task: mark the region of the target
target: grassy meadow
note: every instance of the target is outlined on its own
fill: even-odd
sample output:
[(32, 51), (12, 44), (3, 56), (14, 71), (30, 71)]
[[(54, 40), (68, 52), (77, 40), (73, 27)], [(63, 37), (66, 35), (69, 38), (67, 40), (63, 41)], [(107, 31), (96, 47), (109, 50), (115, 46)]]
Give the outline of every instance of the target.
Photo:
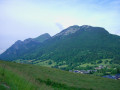
[(26, 64), (14, 63), (12, 62), (0, 61), (0, 90), (120, 90), (120, 81), (116, 80), (115, 80), (104, 78), (97, 76), (81, 74), (74, 73), (53, 68), (41, 66)]

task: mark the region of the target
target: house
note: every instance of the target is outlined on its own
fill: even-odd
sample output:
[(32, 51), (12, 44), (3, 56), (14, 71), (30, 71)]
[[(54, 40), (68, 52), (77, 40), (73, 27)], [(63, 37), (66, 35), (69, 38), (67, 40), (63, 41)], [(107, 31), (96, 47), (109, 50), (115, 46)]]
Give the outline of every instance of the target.
[(104, 76), (102, 77), (113, 79), (120, 80), (120, 74), (117, 74), (113, 76), (109, 75)]
[(80, 73), (83, 74), (89, 74), (91, 72), (84, 70), (80, 70)]
[(72, 72), (77, 73), (86, 74), (90, 73), (88, 71), (84, 70), (75, 70)]
[(79, 70), (75, 70), (72, 72), (76, 73), (80, 73), (80, 71)]
[(105, 66), (101, 65), (100, 66), (95, 68), (97, 70), (105, 68), (103, 67)]
[(101, 68), (97, 67), (94, 69), (98, 70)]
[(69, 70), (69, 72), (74, 72), (71, 70)]
[(99, 68), (101, 68), (101, 69), (105, 67), (102, 65), (100, 65)]
[(84, 74), (89, 74), (91, 72), (96, 72), (98, 70), (73, 70), (75, 71), (69, 70), (69, 72), (79, 73)]
[(120, 80), (120, 74), (116, 74), (115, 76), (117, 80)]
[(88, 73), (93, 72), (97, 72), (97, 70), (87, 70), (87, 72), (90, 72)]
[(107, 76), (103, 76), (104, 78), (115, 79), (116, 79), (116, 77), (109, 75), (105, 75)]

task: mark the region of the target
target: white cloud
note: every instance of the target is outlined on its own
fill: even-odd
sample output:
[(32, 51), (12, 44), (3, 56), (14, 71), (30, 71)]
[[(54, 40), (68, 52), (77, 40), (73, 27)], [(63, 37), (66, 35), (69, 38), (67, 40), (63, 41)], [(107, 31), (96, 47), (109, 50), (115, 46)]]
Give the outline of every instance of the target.
[(55, 23), (57, 27), (61, 30), (65, 29), (64, 28), (63, 25), (57, 22)]

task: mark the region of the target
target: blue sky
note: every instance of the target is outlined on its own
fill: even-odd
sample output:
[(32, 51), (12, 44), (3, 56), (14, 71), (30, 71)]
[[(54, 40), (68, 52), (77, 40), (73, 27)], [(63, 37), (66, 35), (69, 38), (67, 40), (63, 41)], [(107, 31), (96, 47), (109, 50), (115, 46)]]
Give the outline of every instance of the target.
[(7, 49), (9, 47), (16, 41), (19, 40), (23, 40), (27, 38), (33, 38), (38, 36), (44, 33), (48, 33), (53, 36), (54, 35), (59, 32), (63, 29), (68, 27), (72, 25), (89, 25), (103, 27), (111, 33), (115, 34), (120, 35), (120, 0), (0, 0), (0, 53), (1, 53)]

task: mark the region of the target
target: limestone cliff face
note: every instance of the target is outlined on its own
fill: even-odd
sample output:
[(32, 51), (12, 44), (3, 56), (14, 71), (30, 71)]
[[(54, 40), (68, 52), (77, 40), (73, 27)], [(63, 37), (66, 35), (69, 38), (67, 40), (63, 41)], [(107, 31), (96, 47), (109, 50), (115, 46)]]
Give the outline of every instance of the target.
[(109, 32), (104, 29), (105, 28), (98, 27), (94, 27), (87, 25), (80, 26), (76, 25), (72, 26), (71, 26), (64, 30), (54, 36), (54, 37), (58, 37), (58, 36), (62, 37), (68, 35), (75, 33), (78, 31), (84, 31), (95, 32), (93, 31), (100, 32), (107, 33)]
[(80, 29), (80, 26), (76, 25), (72, 26), (71, 26), (64, 30), (54, 36), (54, 37), (58, 36), (62, 36), (67, 35), (74, 33)]

